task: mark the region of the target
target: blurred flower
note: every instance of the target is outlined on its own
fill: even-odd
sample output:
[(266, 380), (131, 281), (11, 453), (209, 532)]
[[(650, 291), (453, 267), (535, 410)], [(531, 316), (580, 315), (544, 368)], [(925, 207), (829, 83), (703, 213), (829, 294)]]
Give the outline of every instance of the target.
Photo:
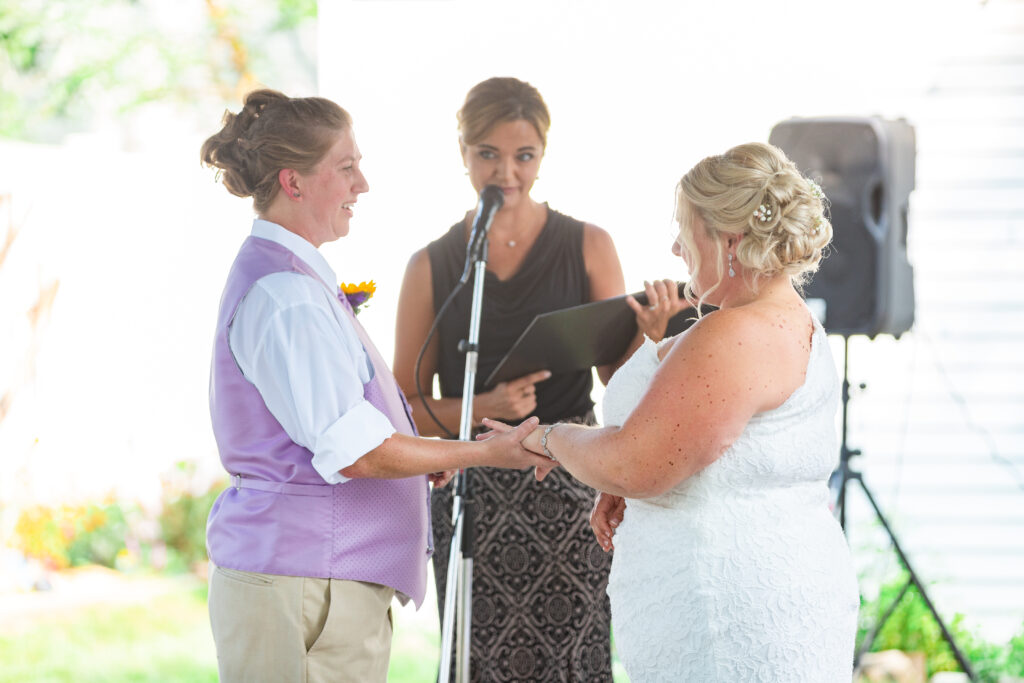
[(375, 283), (372, 280), (368, 282), (360, 282), (357, 286), (356, 284), (340, 283), (340, 292), (345, 295), (355, 314), (358, 314), (360, 306), (367, 302), (373, 295), (376, 289)]

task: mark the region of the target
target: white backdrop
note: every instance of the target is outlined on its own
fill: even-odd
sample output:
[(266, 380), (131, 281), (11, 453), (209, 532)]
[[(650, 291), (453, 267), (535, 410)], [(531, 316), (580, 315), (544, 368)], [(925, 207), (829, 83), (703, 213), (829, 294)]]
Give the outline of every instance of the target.
[(477, 0), (340, 0), (320, 4), (320, 93), (341, 103), (353, 115), (371, 191), (361, 198), (351, 235), (325, 250), (347, 280), (376, 279), (380, 298), (366, 320), (386, 357), (391, 357), (394, 309), (402, 272), (410, 254), (440, 234), (476, 202), (459, 156), (455, 115), (471, 85), (494, 75), (514, 76), (535, 84), (547, 101), (553, 121), (535, 195), (558, 209), (607, 229), (616, 241), (629, 290), (640, 289), (643, 279), (685, 276), (683, 264), (671, 256), (673, 188), (681, 175), (700, 158), (748, 140), (766, 140), (773, 124), (788, 117), (836, 114), (899, 116), (928, 86), (934, 49), (972, 4), (963, 2), (810, 1), (638, 2), (527, 0), (512, 4)]
[[(412, 252), (440, 234), (476, 202), (459, 157), (455, 114), (470, 86), (491, 75), (513, 75), (534, 83), (546, 98), (554, 119), (535, 194), (551, 206), (609, 229), (618, 246), (629, 289), (639, 289), (644, 278), (684, 276), (683, 264), (669, 255), (673, 189), (680, 175), (699, 158), (749, 139), (766, 139), (773, 123), (793, 115), (848, 114), (902, 115), (928, 87), (936, 49), (977, 6), (965, 0), (722, 2), (523, 1), (512, 4), (481, 0), (328, 0), (319, 4), (320, 91), (352, 112), (371, 191), (360, 200), (350, 236), (323, 249), (344, 281), (376, 280), (379, 292), (362, 318), (387, 359), (392, 355), (394, 310), (404, 267)], [(59, 278), (60, 288), (39, 348), (32, 381), (21, 387), (0, 430), (0, 501), (11, 511), (28, 502), (94, 497), (109, 492), (150, 501), (160, 493), (158, 475), (180, 459), (200, 460), (213, 475), (219, 471), (205, 401), (212, 327), (220, 290), (233, 254), (250, 228), (250, 202), (230, 196), (198, 162), (199, 143), (218, 126), (219, 110), (202, 131), (186, 130), (181, 120), (136, 120), (137, 129), (107, 128), (53, 147), (0, 142), (0, 193), (13, 195), (12, 222), (22, 229), (0, 274), (0, 378), (5, 384), (24, 371), (30, 342), (25, 314), (41, 286)], [(129, 140), (137, 152), (115, 152)]]

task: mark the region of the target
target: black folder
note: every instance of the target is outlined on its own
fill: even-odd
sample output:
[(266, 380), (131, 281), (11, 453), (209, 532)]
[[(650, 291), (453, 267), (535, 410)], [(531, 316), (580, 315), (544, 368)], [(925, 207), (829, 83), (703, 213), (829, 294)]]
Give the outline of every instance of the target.
[[(602, 300), (538, 315), (534, 318), (486, 380), (485, 387), (489, 388), (503, 381), (514, 379), (535, 371), (546, 369), (554, 373), (577, 371), (615, 362), (624, 354), (637, 332), (635, 316), (623, 296)], [(696, 318), (696, 310), (691, 307), (683, 310), (670, 320), (665, 336), (678, 334), (690, 326)], [(641, 305), (647, 305), (646, 293), (638, 292), (633, 294)]]

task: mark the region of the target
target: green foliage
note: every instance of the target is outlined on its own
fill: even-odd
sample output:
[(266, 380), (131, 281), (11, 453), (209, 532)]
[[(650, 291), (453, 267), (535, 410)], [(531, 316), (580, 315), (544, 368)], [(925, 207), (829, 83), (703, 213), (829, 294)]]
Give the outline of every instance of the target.
[(66, 549), (67, 540), (73, 530), (61, 525), (56, 515), (45, 506), (36, 506), (22, 511), (15, 524), (12, 545), (27, 557), (38, 560), (48, 567), (54, 569), (68, 567), (70, 563)]
[[(113, 501), (51, 507), (39, 505), (22, 510), (15, 525), (13, 545), (27, 557), (36, 559), (52, 569), (96, 564), (111, 568), (128, 569), (150, 562), (157, 570), (190, 571), (206, 560), (205, 539), (206, 520), (213, 503), (225, 484), (221, 481), (207, 488), (197, 482), (195, 462), (180, 462), (162, 478), (162, 499), (159, 511), (147, 520), (140, 506), (134, 503)], [(160, 529), (155, 538), (151, 531), (145, 536), (138, 531), (147, 527)], [(167, 550), (165, 561), (156, 551)]]
[(316, 0), (277, 0), (279, 18), (275, 25), (278, 30), (290, 30), (296, 28), (305, 21), (309, 19), (316, 19), (317, 15), (317, 4)]
[(177, 75), (153, 58), (165, 48), (159, 28), (139, 3), (128, 0), (64, 0), (57, 2), (42, 0), (0, 0), (0, 112), (0, 135), (37, 140), (50, 139), (70, 130), (81, 130), (88, 124), (97, 106), (117, 111), (138, 103), (147, 89), (146, 83), (162, 76), (172, 77)]
[[(943, 639), (941, 631), (920, 595), (916, 587), (912, 585), (884, 624), (873, 642), (872, 651), (896, 649), (906, 652), (923, 652), (926, 656), (929, 676), (938, 671), (958, 671), (959, 667), (948, 646)], [(907, 582), (906, 573), (882, 586), (877, 599), (872, 603), (862, 605), (860, 612), (861, 623), (858, 632), (858, 643), (862, 642), (867, 630), (877, 624), (886, 609), (891, 605)]]
[(137, 506), (108, 502), (103, 504), (65, 505), (57, 507), (35, 506), (22, 511), (15, 525), (13, 545), (29, 557), (41, 561), (44, 565), (55, 569), (92, 564), (113, 568), (126, 547), (126, 541), (131, 537), (129, 517), (139, 514)]
[[(939, 671), (960, 671), (959, 665), (934, 618), (916, 587), (912, 584), (886, 621), (870, 647), (873, 652), (894, 649), (906, 652), (920, 652), (925, 653), (928, 677)], [(980, 683), (997, 683), (1000, 675), (1024, 675), (1024, 629), (1004, 647), (986, 642), (963, 626), (963, 615), (957, 614), (946, 625), (962, 654), (970, 663)], [(868, 630), (874, 627), (908, 582), (908, 573), (902, 572), (898, 577), (882, 586), (876, 599), (861, 605), (858, 643), (862, 642)]]
[[(68, 546), (67, 551), (71, 566), (82, 566), (95, 563), (113, 569), (119, 555), (126, 550), (126, 541), (130, 536), (129, 524), (125, 510), (122, 505), (115, 502), (102, 507), (90, 506), (90, 514), (101, 518), (102, 522), (90, 528), (84, 528), (76, 535)], [(134, 505), (129, 513), (138, 512)]]
[(1009, 675), (1013, 676), (1024, 677), (1024, 624), (1022, 624), (1020, 631), (1008, 642), (1005, 664), (1005, 672)]
[(168, 567), (175, 570), (189, 570), (207, 559), (205, 534), (207, 517), (216, 498), (226, 485), (221, 481), (196, 493), (197, 485), (195, 481), (196, 469), (195, 463), (183, 461), (177, 463), (173, 472), (162, 479), (162, 504), (158, 519), (162, 540), (168, 551)]
[(970, 663), (980, 683), (998, 683), (1001, 674), (1008, 673), (1006, 669), (1006, 658), (1007, 648), (983, 641), (977, 635), (967, 631), (962, 624), (962, 615), (958, 615), (953, 619), (950, 629), (961, 651)]
[[(288, 91), (293, 83), (282, 79), (282, 74), (298, 74), (315, 83), (315, 66), (302, 51), (296, 31), (317, 17), (316, 0), (218, 0), (201, 4), (201, 11), (193, 15), (176, 11), (173, 3), (142, 0), (0, 0), (0, 136), (51, 143), (72, 132), (91, 129), (100, 121), (118, 122), (125, 114), (154, 102), (171, 107), (175, 114), (202, 109), (207, 121), (209, 109), (218, 112), (227, 104), (235, 104), (240, 92), (260, 83)], [(291, 49), (282, 54), (276, 36), (291, 37)]]

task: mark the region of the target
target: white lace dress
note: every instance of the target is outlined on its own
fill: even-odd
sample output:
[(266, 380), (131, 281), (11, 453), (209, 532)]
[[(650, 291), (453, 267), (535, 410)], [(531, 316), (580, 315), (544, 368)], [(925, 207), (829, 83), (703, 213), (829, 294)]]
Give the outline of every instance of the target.
[[(815, 683), (850, 682), (859, 594), (846, 540), (828, 507), (827, 478), (839, 459), (835, 422), (839, 381), (823, 329), (816, 323), (805, 381), (780, 408), (754, 416), (739, 438), (717, 461), (663, 495), (647, 499), (628, 499), (624, 519), (614, 535), (615, 552), (608, 587), (616, 649), (633, 683), (661, 681), (676, 683), (802, 682)], [(648, 340), (608, 383), (603, 405), (605, 425), (621, 425), (638, 403), (659, 364), (656, 345)]]

